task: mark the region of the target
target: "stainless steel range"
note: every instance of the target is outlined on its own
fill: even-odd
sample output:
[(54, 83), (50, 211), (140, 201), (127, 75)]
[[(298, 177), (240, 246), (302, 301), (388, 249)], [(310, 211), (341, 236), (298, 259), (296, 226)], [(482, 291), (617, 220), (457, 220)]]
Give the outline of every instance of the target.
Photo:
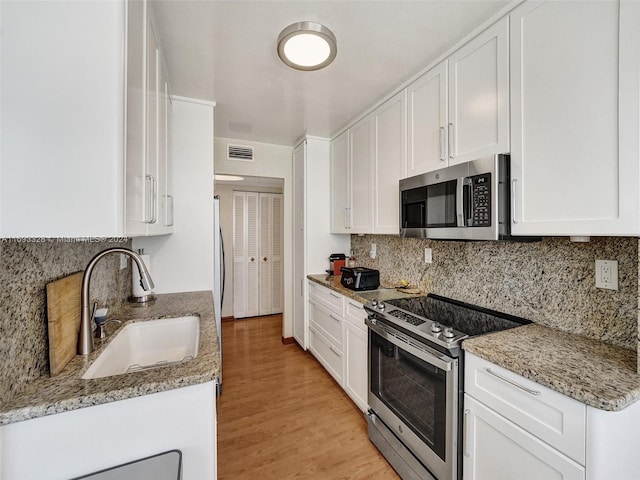
[(463, 386), (463, 358), (460, 342), (469, 337), (516, 327), (530, 322), (520, 318), (431, 294), (423, 297), (413, 297), (381, 302), (374, 300), (364, 306), (369, 315), (366, 321), (369, 331), (368, 400), (370, 409), (367, 415), (369, 437), (403, 479), (428, 480), (457, 480), (462, 478), (461, 439), (462, 432), (461, 417)]

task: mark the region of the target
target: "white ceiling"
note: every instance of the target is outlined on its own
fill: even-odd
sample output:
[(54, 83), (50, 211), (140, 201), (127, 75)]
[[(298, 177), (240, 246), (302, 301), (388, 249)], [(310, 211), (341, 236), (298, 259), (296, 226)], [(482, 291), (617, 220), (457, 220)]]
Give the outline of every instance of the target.
[[(164, 48), (173, 94), (216, 101), (215, 118), (215, 136), (292, 146), (303, 135), (329, 137), (360, 113), (428, 65), (472, 30), (507, 5), (508, 1), (480, 0), (427, 0), (339, 1), (292, 0), (286, 1), (254, 0), (153, 0), (159, 36)], [(276, 55), (276, 40), (281, 30), (292, 23), (307, 20), (323, 23), (337, 36), (338, 56), (328, 68), (314, 72), (299, 72), (286, 67)]]

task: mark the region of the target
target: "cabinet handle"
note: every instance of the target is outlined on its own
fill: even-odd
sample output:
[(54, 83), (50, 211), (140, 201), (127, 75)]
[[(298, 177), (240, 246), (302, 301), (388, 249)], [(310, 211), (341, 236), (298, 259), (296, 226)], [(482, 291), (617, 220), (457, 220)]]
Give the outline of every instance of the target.
[(330, 317), (334, 320), (338, 322), (342, 321), (341, 320), (340, 318), (335, 316), (332, 314), (330, 314)]
[(490, 374), (505, 382), (522, 390), (532, 395), (541, 395), (540, 391), (530, 389), (521, 385), (491, 370), (491, 368), (487, 368), (486, 371)]
[(304, 212), (301, 212), (300, 215), (300, 231), (304, 231)]
[(268, 260), (268, 257), (266, 256), (261, 259), (265, 262), (269, 261)]
[(454, 156), (453, 154), (454, 134), (454, 125), (453, 123), (449, 123), (449, 128), (448, 137), (449, 143), (448, 147), (449, 153), (449, 159), (453, 160)]
[(353, 302), (349, 302), (349, 306), (350, 305), (355, 308), (362, 309), (362, 306), (354, 303)]
[(518, 223), (516, 217), (516, 193), (517, 179), (513, 179), (512, 182), (512, 189), (511, 193), (512, 199), (512, 221), (513, 225)]
[(463, 427), (463, 455), (468, 458), (470, 455), (468, 451), (468, 439), (469, 435), (468, 426), (468, 416), (470, 412), (469, 408), (464, 410)]
[(348, 207), (345, 207), (344, 210), (344, 228), (347, 229), (348, 227), (347, 219), (347, 215)]
[[(156, 223), (156, 207), (156, 180), (154, 176), (149, 174), (145, 174), (145, 182), (149, 185), (145, 189), (146, 201), (145, 210), (145, 214), (143, 223)], [(149, 213), (149, 217), (146, 216), (147, 212)]]
[(337, 356), (340, 357), (343, 355), (340, 352), (336, 351), (332, 345), (329, 345), (329, 349)]
[(337, 299), (340, 299), (341, 298), (340, 295), (332, 293), (333, 292), (329, 292), (329, 294), (333, 297)]
[(165, 195), (165, 204), (166, 208), (165, 213), (165, 226), (174, 226), (174, 199), (173, 195)]
[(446, 162), (445, 147), (445, 127), (441, 125), (440, 130), (440, 160), (444, 162), (445, 160)]

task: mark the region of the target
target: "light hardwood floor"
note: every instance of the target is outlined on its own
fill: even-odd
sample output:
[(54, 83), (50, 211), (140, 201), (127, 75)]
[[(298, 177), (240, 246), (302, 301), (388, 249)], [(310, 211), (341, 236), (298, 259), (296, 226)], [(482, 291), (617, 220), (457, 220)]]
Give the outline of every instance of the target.
[(283, 345), (281, 341), (281, 315), (224, 322), (222, 326), (223, 346), (223, 391), (218, 400), (218, 479), (223, 480), (258, 479), (265, 480), (305, 479), (394, 480), (400, 479), (369, 440), (366, 431), (366, 422), (362, 413), (310, 353), (305, 352), (296, 345)]

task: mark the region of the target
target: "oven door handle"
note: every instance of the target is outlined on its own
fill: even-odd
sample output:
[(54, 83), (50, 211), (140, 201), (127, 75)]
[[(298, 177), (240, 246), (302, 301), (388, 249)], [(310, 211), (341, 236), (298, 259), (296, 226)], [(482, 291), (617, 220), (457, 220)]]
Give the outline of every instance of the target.
[(374, 332), (384, 339), (422, 360), (444, 371), (450, 371), (456, 360), (446, 356), (427, 346), (420, 344), (416, 341), (409, 343), (409, 337), (407, 337), (400, 332), (394, 330), (393, 333), (383, 329), (373, 323), (368, 317), (365, 322), (370, 330)]

